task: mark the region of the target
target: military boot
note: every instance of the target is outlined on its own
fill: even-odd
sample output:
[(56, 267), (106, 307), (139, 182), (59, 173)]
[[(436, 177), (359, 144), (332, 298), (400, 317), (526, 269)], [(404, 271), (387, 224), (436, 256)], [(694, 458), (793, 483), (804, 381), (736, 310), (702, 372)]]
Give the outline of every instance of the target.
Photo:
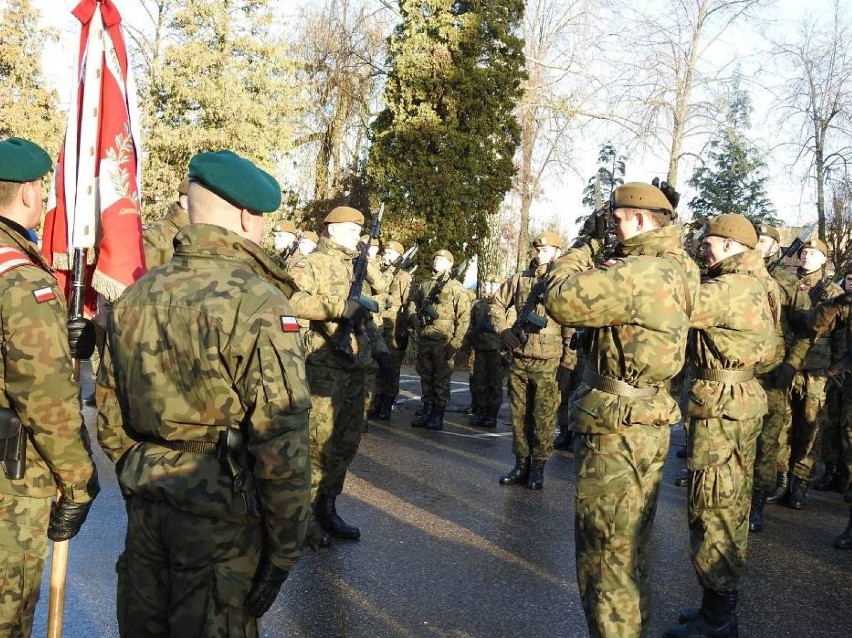
[(663, 638), (738, 638), (738, 627), (735, 612), (737, 597), (737, 592), (715, 592), (705, 589), (703, 595), (701, 609), (682, 612), (679, 617), (679, 624), (669, 628), (663, 632)]
[(845, 531), (834, 540), (833, 546), (838, 549), (852, 549), (852, 507), (850, 505), (849, 520)]
[(373, 399), (366, 416), (368, 419), (372, 419), (377, 416), (380, 408), (383, 397), (383, 395), (377, 394), (373, 398)]
[(424, 427), (430, 430), (443, 430), (443, 420), (445, 411), (445, 407), (433, 406), (432, 411), (427, 421), (424, 425)]
[(424, 401), (424, 410), (418, 410), (415, 414), (415, 418), (411, 424), (414, 427), (424, 427), (429, 420), (432, 410), (432, 401)]
[(348, 524), (340, 517), (336, 511), (336, 497), (330, 496), (321, 496), (317, 498), (316, 509), (316, 519), (319, 524), (327, 533), (336, 538), (351, 540), (357, 540), (361, 537), (359, 528)]
[(840, 476), (838, 464), (834, 463), (829, 463), (825, 465), (825, 470), (820, 480), (813, 484), (812, 489), (819, 491), (836, 491), (840, 485)]
[(421, 408), (416, 411), (415, 414), (417, 416), (429, 415), (431, 411), (432, 401), (424, 399)]
[(319, 548), (329, 547), (331, 544), (331, 538), (319, 525), (316, 519), (314, 508), (316, 506), (312, 506), (309, 518), (308, 525), (305, 537), (305, 544), (315, 551)]
[(810, 481), (806, 479), (800, 479), (794, 475), (789, 497), (787, 503), (789, 507), (796, 510), (805, 509), (807, 492)]
[(377, 420), (386, 421), (390, 421), (392, 413), (392, 408), (395, 400), (394, 396), (387, 395), (383, 395), (383, 401), (380, 409), (376, 417)]
[(539, 490), (543, 489), (545, 460), (536, 459), (531, 462), (528, 478), (526, 483), (526, 487), (531, 490)]
[(763, 528), (763, 510), (766, 500), (767, 492), (764, 490), (753, 489), (752, 494), (751, 507), (749, 515), (749, 532), (760, 532)]
[(469, 425), (476, 427), (482, 427), (483, 422), (486, 418), (486, 413), (483, 411), (477, 409), (472, 416), (469, 421)]
[(516, 457), (516, 462), (515, 466), (510, 472), (499, 479), (499, 483), (502, 485), (507, 485), (526, 484), (529, 478), (530, 470), (530, 457)]
[(560, 426), (560, 432), (553, 444), (554, 449), (562, 451), (570, 451), (573, 447), (573, 431), (569, 430), (567, 426)]
[(489, 409), (486, 413), (481, 424), (481, 427), (487, 429), (492, 429), (496, 428), (497, 424), (497, 416), (499, 408), (494, 409)]
[(768, 504), (773, 504), (783, 500), (787, 495), (789, 488), (789, 479), (790, 475), (789, 472), (777, 472), (776, 487), (767, 497), (765, 503)]

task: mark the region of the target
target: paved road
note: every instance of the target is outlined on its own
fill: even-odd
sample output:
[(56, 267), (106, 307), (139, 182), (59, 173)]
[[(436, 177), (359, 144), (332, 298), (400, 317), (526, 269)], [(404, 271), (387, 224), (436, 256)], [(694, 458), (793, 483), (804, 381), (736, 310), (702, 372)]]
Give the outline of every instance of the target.
[[(468, 400), (466, 372), (454, 375), (453, 400), (442, 432), (409, 428), (419, 393), (418, 379), (409, 371), (404, 373), (402, 399), (389, 423), (374, 423), (364, 437), (338, 508), (347, 520), (362, 527), (360, 542), (340, 542), (319, 553), (305, 552), (275, 605), (262, 621), (263, 637), (570, 637), (587, 635), (575, 583), (572, 478), (572, 455), (559, 452), (547, 466), (545, 488), (540, 492), (498, 485), (497, 477), (512, 466), (511, 437), (505, 405), (496, 433), (485, 433), (465, 425), (467, 417), (460, 412)], [(845, 527), (848, 510), (838, 494), (812, 493), (807, 511), (799, 512), (775, 505), (766, 508), (766, 532), (752, 537), (749, 576), (740, 600), (740, 627), (743, 638), (849, 637), (852, 633), (852, 553), (832, 549), (831, 540)], [(71, 543), (65, 636), (85, 638), (116, 636), (114, 564), (123, 544), (125, 513), (114, 475), (103, 454), (98, 454), (103, 489), (81, 534)], [(673, 457), (678, 445), (673, 445), (662, 488), (653, 541), (654, 626), (650, 636), (658, 636), (682, 608), (695, 605), (701, 595), (689, 562), (685, 491), (671, 484), (683, 462)], [(35, 636), (45, 636), (46, 590), (37, 612)], [(674, 429), (673, 443), (683, 445), (683, 431)], [(84, 410), (91, 428), (95, 410)]]

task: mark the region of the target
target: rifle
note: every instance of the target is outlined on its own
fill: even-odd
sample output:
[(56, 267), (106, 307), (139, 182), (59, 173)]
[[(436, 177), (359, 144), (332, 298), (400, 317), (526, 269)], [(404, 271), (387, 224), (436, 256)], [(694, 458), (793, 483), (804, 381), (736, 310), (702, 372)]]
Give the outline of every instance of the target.
[[(378, 239), (385, 205), (382, 203), (378, 215), (374, 217), (370, 228), (369, 239), (361, 244), (359, 255), (355, 260), (353, 271), (353, 278), (347, 300), (356, 302), (369, 312), (378, 312), (379, 308), (378, 303), (373, 299), (362, 294), (363, 285), (366, 277), (369, 258), (369, 247), (372, 239)], [(346, 321), (341, 325), (334, 348), (335, 352), (351, 361), (355, 359), (351, 346), (351, 337), (353, 330), (352, 321)]]
[(418, 317), (423, 325), (430, 325), (440, 317), (435, 307), (438, 303), (440, 295), (446, 285), (451, 279), (455, 279), (466, 271), (468, 262), (465, 260), (453, 268), (448, 275), (433, 285), (428, 294), (422, 301), (417, 313)]
[(288, 259), (293, 256), (298, 248), (299, 243), (296, 239), (290, 246), (285, 252), (285, 253), (281, 255), (281, 259), (284, 263)]
[(794, 240), (788, 248), (780, 254), (778, 258), (773, 263), (769, 265), (767, 269), (769, 273), (772, 273), (778, 266), (782, 264), (784, 260), (796, 254), (808, 238), (813, 231), (817, 224), (817, 222), (815, 222), (808, 227), (797, 237)]
[(387, 268), (393, 268), (392, 279), (395, 279), (399, 272), (403, 269), (408, 268), (412, 265), (414, 257), (419, 249), (419, 246), (415, 244), (408, 249), (393, 262)]
[(554, 262), (551, 262), (546, 270), (532, 287), (511, 328), (512, 333), (518, 338), (522, 346), (527, 343), (529, 336), (529, 328), (538, 331), (547, 326), (547, 317), (533, 312), (537, 305), (543, 302), (547, 287), (547, 277), (551, 269)]

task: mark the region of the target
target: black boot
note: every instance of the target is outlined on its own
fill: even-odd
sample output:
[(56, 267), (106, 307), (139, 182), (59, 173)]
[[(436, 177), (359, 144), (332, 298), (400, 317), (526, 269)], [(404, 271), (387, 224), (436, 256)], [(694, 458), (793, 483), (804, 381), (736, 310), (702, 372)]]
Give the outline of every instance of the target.
[(481, 427), (487, 429), (492, 429), (496, 428), (497, 424), (497, 415), (499, 408), (495, 409), (489, 409), (486, 413), (480, 426)]
[(766, 501), (767, 491), (755, 489), (752, 492), (752, 496), (751, 507), (749, 517), (749, 532), (760, 532), (763, 528), (763, 509)]
[(567, 426), (560, 426), (560, 432), (553, 444), (554, 449), (562, 451), (569, 451), (573, 449), (573, 431), (569, 430)]
[(445, 411), (444, 407), (434, 406), (427, 421), (424, 425), (424, 427), (430, 430), (443, 430), (443, 419)]
[(852, 549), (852, 506), (850, 506), (849, 519), (846, 529), (843, 533), (834, 540), (833, 546), (838, 549)]
[(835, 463), (831, 463), (825, 465), (825, 470), (820, 480), (814, 483), (812, 489), (819, 491), (835, 491), (838, 489), (840, 482), (840, 477), (838, 465)]
[(482, 411), (475, 411), (473, 415), (469, 421), (469, 425), (476, 427), (482, 427), (483, 422), (486, 418), (486, 413)]
[(392, 407), (395, 400), (395, 396), (386, 395), (382, 395), (383, 401), (379, 410), (376, 416), (377, 420), (385, 421), (389, 421), (391, 419), (392, 411)]
[(424, 406), (423, 410), (419, 410), (415, 413), (416, 417), (411, 424), (414, 427), (424, 427), (429, 420), (432, 410), (433, 405), (431, 401), (424, 401)]
[(333, 537), (350, 540), (357, 540), (361, 537), (359, 528), (348, 524), (340, 517), (336, 511), (336, 497), (328, 496), (320, 496), (317, 500), (315, 511), (317, 521), (322, 528), (324, 530)]
[(381, 403), (383, 396), (379, 394), (375, 394), (373, 398), (372, 402), (368, 410), (366, 415), (368, 419), (372, 419), (376, 417), (380, 408)]
[(789, 507), (796, 510), (805, 509), (807, 492), (810, 481), (806, 479), (801, 479), (795, 476), (794, 475), (789, 498), (787, 502)]
[(701, 608), (698, 612), (692, 610), (681, 613), (678, 625), (669, 628), (663, 632), (663, 638), (738, 638), (738, 632), (737, 620), (735, 613), (737, 598), (737, 592), (715, 592), (705, 589), (703, 596)]
[(529, 474), (526, 485), (527, 488), (531, 490), (539, 490), (543, 489), (545, 460), (534, 459), (531, 464)]
[(777, 472), (776, 487), (767, 497), (765, 503), (767, 504), (774, 504), (784, 499), (788, 493), (789, 487), (789, 480), (790, 476), (789, 472)]
[(305, 544), (315, 551), (319, 548), (329, 547), (331, 544), (331, 538), (319, 525), (316, 519), (314, 508), (316, 506), (312, 506), (305, 538)]
[(415, 412), (415, 416), (421, 416), (426, 415), (428, 416), (431, 411), (432, 401), (424, 399), (423, 402), (422, 407)]
[(530, 472), (530, 457), (516, 457), (516, 462), (515, 466), (510, 472), (499, 479), (499, 483), (502, 485), (507, 485), (526, 484), (528, 480)]

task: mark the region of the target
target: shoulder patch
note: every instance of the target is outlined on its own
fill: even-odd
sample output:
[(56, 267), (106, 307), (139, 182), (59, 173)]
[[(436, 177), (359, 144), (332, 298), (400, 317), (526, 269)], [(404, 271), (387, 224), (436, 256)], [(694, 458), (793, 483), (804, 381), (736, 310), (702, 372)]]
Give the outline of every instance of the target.
[(4, 274), (9, 271), (23, 265), (32, 265), (32, 262), (26, 254), (14, 248), (4, 246), (0, 248), (0, 275)]
[(33, 295), (35, 299), (38, 303), (41, 303), (52, 300), (56, 298), (56, 296), (52, 287), (47, 286), (33, 291)]
[(611, 258), (602, 263), (605, 266), (610, 267), (616, 264), (618, 260)]
[(296, 318), (293, 316), (285, 316), (281, 315), (280, 320), (281, 328), (282, 332), (288, 333), (299, 332), (300, 328)]

